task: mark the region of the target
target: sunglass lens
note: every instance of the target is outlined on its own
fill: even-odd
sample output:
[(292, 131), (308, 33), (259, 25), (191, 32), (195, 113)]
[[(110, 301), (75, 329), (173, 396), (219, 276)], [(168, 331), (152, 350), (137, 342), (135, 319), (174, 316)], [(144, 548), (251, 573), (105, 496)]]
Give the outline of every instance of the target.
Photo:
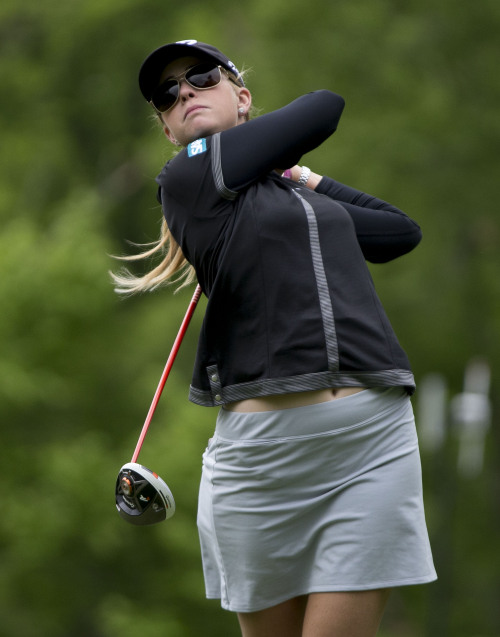
[(188, 71), (186, 75), (186, 79), (193, 87), (201, 89), (210, 88), (215, 86), (220, 83), (221, 79), (220, 69), (212, 64), (207, 63), (197, 65)]
[(164, 112), (171, 108), (177, 101), (179, 93), (179, 83), (175, 80), (168, 80), (158, 87), (154, 93), (151, 100), (156, 109), (160, 112)]
[[(219, 67), (215, 66), (211, 63), (203, 63), (195, 66), (188, 70), (185, 76), (186, 81), (195, 88), (200, 89), (207, 89), (217, 86), (221, 80), (221, 73)], [(179, 79), (168, 79), (156, 89), (151, 99), (152, 104), (160, 112), (165, 112), (174, 106), (177, 101), (179, 94)]]

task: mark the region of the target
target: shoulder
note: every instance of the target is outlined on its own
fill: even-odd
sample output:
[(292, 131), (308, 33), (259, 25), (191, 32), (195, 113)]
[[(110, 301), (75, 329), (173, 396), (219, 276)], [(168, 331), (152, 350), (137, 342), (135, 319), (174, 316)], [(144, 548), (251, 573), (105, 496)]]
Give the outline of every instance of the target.
[(211, 181), (210, 177), (212, 173), (210, 146), (210, 138), (202, 138), (193, 142), (179, 152), (163, 166), (161, 171), (156, 178), (164, 197), (168, 194), (168, 196), (178, 199), (184, 199), (189, 192), (194, 190), (195, 184), (198, 188), (201, 183), (209, 187)]
[(156, 180), (161, 185), (166, 185), (184, 177), (189, 176), (194, 172), (202, 170), (204, 165), (209, 164), (211, 159), (211, 153), (207, 152), (210, 148), (211, 142), (210, 138), (201, 138), (192, 142), (185, 148), (180, 151), (171, 159), (166, 163)]
[(186, 197), (186, 190), (203, 190), (207, 197), (212, 192), (215, 196), (232, 201), (238, 193), (226, 187), (222, 173), (220, 132), (211, 136), (197, 139), (191, 143), (166, 164), (156, 179), (162, 189), (166, 190), (173, 194), (177, 192), (183, 192)]

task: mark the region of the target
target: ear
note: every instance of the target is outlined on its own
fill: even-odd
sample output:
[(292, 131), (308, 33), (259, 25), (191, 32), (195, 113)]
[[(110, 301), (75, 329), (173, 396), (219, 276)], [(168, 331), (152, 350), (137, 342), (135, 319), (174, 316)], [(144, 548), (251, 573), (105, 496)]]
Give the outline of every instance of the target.
[(246, 88), (242, 87), (239, 92), (238, 97), (238, 109), (243, 109), (244, 116), (246, 116), (251, 107), (252, 99), (250, 91)]
[(172, 143), (177, 146), (181, 145), (179, 143), (166, 124), (163, 124), (163, 129), (164, 133), (171, 143)]

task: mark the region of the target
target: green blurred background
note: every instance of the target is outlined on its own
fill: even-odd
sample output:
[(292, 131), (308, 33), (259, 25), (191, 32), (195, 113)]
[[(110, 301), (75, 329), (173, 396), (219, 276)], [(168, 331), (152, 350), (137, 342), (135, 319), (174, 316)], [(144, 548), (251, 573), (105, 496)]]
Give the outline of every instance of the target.
[[(137, 71), (145, 55), (166, 41), (193, 38), (214, 43), (249, 72), (247, 80), (257, 106), (265, 113), (315, 88), (330, 88), (346, 98), (346, 108), (337, 134), (303, 161), (313, 168), (398, 205), (421, 223), (425, 239), (415, 252), (390, 264), (370, 268), (395, 329), (411, 359), (420, 389), (414, 401), (421, 432), (427, 431), (422, 449), (427, 515), (440, 581), (394, 592), (381, 631), (382, 637), (498, 637), (500, 633), (500, 489), (499, 378), (500, 276), (498, 190), (500, 131), (498, 74), (500, 11), (498, 0), (459, 3), (455, 0), (251, 0), (247, 2), (192, 0), (177, 3), (155, 0), (3, 0), (0, 7), (1, 186), (0, 191), (0, 337), (1, 499), (0, 634), (4, 637), (179, 637), (239, 635), (236, 618), (205, 599), (195, 520), (201, 455), (214, 426), (215, 411), (189, 404), (187, 394), (204, 301), (199, 307), (168, 382), (139, 460), (165, 478), (177, 500), (177, 513), (171, 521), (154, 527), (131, 527), (115, 511), (113, 489), (119, 468), (129, 461), (164, 364), (193, 290), (166, 291), (127, 300), (114, 295), (107, 271), (118, 266), (110, 255), (133, 252), (127, 240), (142, 243), (158, 237), (161, 212), (156, 202), (154, 177), (172, 153), (137, 89)], [(460, 469), (458, 458), (466, 441), (449, 405), (463, 390), (464, 370), (478, 356), (491, 370), (489, 429), (484, 431), (485, 457), (473, 470)], [(445, 388), (430, 413), (424, 390), (433, 377)], [(427, 439), (437, 413), (441, 410), (445, 429), (441, 440)]]

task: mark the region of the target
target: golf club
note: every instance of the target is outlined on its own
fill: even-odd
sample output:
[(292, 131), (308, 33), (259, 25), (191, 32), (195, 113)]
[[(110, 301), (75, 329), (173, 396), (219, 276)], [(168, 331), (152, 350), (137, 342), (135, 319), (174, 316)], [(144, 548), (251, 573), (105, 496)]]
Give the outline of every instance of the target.
[(166, 483), (155, 473), (137, 462), (138, 457), (165, 384), (170, 372), (189, 324), (201, 295), (201, 287), (197, 285), (179, 330), (161, 377), (131, 460), (121, 468), (116, 482), (115, 491), (116, 506), (120, 516), (131, 524), (138, 525), (150, 525), (172, 517), (175, 512), (175, 502), (172, 494)]

